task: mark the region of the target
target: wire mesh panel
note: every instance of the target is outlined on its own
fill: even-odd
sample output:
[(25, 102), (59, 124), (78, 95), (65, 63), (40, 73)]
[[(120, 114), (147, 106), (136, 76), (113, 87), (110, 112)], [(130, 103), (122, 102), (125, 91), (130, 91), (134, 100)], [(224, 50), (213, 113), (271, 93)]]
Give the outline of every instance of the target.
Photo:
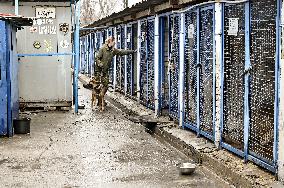
[(251, 75), (250, 98), (250, 114), (251, 116), (249, 138), (249, 153), (258, 157), (265, 159), (269, 161), (273, 161), (274, 130), (274, 110), (275, 88), (275, 64), (276, 42), (276, 27), (277, 5), (277, 0), (252, 0), (251, 3), (251, 68), (252, 66)]
[[(133, 72), (134, 63), (133, 54), (130, 54), (126, 56), (127, 78), (126, 94), (132, 96), (133, 96), (133, 90), (134, 84), (133, 86), (134, 76), (134, 70)], [(133, 32), (132, 25), (131, 25), (127, 27), (126, 45), (126, 48), (129, 49), (133, 49)]]
[(170, 34), (169, 32), (170, 48), (170, 76), (169, 80), (170, 85), (169, 90), (170, 96), (169, 113), (171, 117), (178, 118), (178, 110), (179, 104), (178, 106), (178, 101), (179, 95), (178, 97), (179, 79), (179, 56), (180, 36), (180, 16), (178, 15), (171, 15), (169, 19), (169, 24)]
[(200, 129), (210, 135), (213, 135), (213, 67), (214, 61), (213, 56), (214, 56), (213, 52), (214, 32), (214, 8), (200, 9), (200, 61), (201, 65), (200, 78)]
[[(121, 56), (116, 56), (117, 59), (116, 64), (117, 62), (116, 69), (116, 77), (117, 75), (116, 82), (117, 82), (116, 87), (115, 89), (117, 90), (121, 90), (122, 88), (122, 83), (123, 81), (121, 75), (122, 74), (121, 71), (122, 68), (121, 63)], [(121, 48), (121, 28), (119, 25), (117, 28), (116, 34), (117, 32), (117, 37), (116, 35), (117, 41), (117, 48)]]
[[(224, 111), (223, 122), (222, 139), (225, 143), (229, 144), (235, 148), (243, 151), (244, 145), (244, 91), (245, 87), (244, 82), (245, 58), (245, 4), (238, 4), (236, 5), (226, 5), (224, 15), (225, 16), (224, 21)], [(237, 26), (237, 30), (232, 30), (233, 26)]]
[(146, 21), (141, 21), (141, 31), (140, 36), (141, 34), (140, 55), (141, 59), (140, 60), (141, 63), (140, 64), (141, 71), (140, 76), (140, 91), (141, 95), (140, 96), (140, 100), (142, 104), (147, 105), (147, 36), (147, 21), (145, 20)]
[(197, 74), (196, 70), (197, 60), (197, 39), (198, 41), (197, 34), (197, 13), (195, 12), (185, 13), (185, 69), (185, 122), (186, 124), (190, 124), (192, 126), (196, 126), (197, 122), (196, 116), (197, 114)]
[(154, 20), (150, 20), (152, 21), (148, 21), (147, 30), (147, 65), (148, 75), (147, 73), (148, 79), (147, 77), (148, 83), (148, 93), (148, 107), (153, 108), (154, 108), (155, 103), (154, 88), (154, 80), (155, 82), (154, 75), (155, 71), (154, 70), (154, 44), (155, 30), (154, 25), (155, 27)]

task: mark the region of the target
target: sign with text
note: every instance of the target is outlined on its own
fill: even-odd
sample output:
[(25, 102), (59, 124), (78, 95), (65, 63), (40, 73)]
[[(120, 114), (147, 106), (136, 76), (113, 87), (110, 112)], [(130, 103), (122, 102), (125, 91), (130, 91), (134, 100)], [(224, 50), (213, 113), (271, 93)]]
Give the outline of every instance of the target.
[(40, 7), (36, 8), (36, 18), (56, 18), (56, 8), (52, 7)]

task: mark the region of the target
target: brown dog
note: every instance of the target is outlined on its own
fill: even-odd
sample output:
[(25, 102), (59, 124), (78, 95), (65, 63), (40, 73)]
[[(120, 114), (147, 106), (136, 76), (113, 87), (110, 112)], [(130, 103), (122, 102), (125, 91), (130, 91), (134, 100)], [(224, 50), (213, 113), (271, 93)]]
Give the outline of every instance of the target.
[(102, 91), (103, 85), (99, 82), (94, 79), (93, 79), (88, 83), (92, 85), (92, 95), (91, 108), (93, 109), (94, 104), (98, 98), (98, 101), (97, 106), (99, 106), (101, 112), (102, 111), (104, 110), (103, 102), (104, 98), (101, 93), (102, 93)]

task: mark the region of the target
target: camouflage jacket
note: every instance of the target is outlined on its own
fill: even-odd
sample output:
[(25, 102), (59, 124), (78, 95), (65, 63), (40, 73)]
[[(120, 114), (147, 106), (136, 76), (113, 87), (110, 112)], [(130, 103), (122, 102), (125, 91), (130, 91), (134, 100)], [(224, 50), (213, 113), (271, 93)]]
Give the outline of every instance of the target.
[(127, 55), (135, 52), (133, 51), (135, 50), (125, 50), (113, 48), (109, 48), (106, 44), (99, 50), (99, 52), (96, 57), (96, 62), (97, 66), (101, 67), (105, 71), (106, 71), (110, 68), (112, 61), (113, 57), (117, 55), (121, 56), (122, 55)]

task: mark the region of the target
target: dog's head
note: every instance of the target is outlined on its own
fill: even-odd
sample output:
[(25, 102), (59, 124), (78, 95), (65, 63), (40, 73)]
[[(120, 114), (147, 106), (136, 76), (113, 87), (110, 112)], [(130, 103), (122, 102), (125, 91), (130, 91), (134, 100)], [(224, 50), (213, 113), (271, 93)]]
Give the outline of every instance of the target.
[(94, 79), (93, 79), (88, 83), (91, 84), (93, 89), (97, 91), (98, 91), (102, 88), (102, 84), (98, 81), (97, 81)]

